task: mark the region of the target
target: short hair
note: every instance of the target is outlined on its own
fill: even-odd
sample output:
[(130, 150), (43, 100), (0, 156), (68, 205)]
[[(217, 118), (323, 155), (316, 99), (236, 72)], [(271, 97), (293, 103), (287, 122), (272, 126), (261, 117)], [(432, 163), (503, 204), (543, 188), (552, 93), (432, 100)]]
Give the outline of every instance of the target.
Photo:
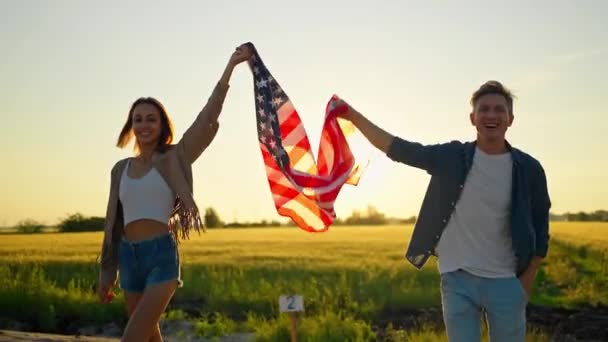
[(499, 82), (494, 80), (490, 80), (481, 85), (472, 95), (470, 101), (471, 106), (474, 108), (480, 98), (485, 95), (492, 94), (498, 94), (503, 96), (506, 100), (508, 108), (509, 114), (513, 115), (513, 98), (515, 97), (510, 90), (506, 88), (503, 84)]

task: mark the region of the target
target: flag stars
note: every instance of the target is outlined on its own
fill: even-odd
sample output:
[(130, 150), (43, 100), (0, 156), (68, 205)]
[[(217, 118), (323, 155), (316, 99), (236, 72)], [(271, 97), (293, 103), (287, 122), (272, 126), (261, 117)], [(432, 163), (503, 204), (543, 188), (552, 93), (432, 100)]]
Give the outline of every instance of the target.
[(276, 141), (273, 139), (271, 137), (268, 143), (269, 147), (273, 150), (275, 150), (277, 147)]
[(278, 108), (282, 102), (282, 99), (279, 97), (275, 97), (272, 102), (273, 106), (276, 108)]
[(283, 96), (283, 91), (280, 86), (277, 85), (277, 86), (272, 89), (272, 91), (273, 95), (278, 96)]
[(274, 137), (274, 131), (271, 127), (264, 123), (262, 124), (260, 124), (260, 134), (266, 137)]
[(258, 89), (260, 89), (264, 87), (267, 87), (267, 80), (265, 79), (261, 79), (261, 80), (256, 82), (256, 87), (257, 85)]

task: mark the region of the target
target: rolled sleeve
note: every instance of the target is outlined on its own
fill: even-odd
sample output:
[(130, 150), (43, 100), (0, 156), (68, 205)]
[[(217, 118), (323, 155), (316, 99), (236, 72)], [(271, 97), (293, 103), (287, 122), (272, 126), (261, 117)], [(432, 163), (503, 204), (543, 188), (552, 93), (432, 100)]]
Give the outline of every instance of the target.
[(434, 174), (437, 167), (438, 151), (441, 145), (425, 145), (415, 142), (411, 142), (395, 136), (388, 149), (387, 156), (394, 161), (425, 170), (430, 174)]

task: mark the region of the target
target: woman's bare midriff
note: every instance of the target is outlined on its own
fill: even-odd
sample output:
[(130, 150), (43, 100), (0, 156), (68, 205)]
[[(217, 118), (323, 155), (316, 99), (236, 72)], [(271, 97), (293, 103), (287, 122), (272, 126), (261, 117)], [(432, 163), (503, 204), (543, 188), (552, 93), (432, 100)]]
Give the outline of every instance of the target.
[(170, 231), (168, 225), (154, 220), (144, 219), (131, 222), (125, 227), (124, 235), (127, 240), (132, 241), (137, 241), (149, 239), (166, 233)]

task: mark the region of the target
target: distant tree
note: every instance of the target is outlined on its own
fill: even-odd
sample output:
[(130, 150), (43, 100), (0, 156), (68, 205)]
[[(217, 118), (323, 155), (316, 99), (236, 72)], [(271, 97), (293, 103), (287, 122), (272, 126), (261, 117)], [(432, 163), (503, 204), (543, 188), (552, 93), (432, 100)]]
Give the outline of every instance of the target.
[(602, 222), (608, 222), (608, 211), (604, 210), (599, 210), (589, 213), (581, 211), (577, 213), (566, 213), (565, 216), (568, 221), (579, 221), (588, 222), (592, 221), (597, 222), (597, 221)]
[(79, 213), (69, 215), (59, 223), (58, 227), (60, 232), (74, 232), (97, 231), (103, 231), (104, 227), (105, 219), (104, 217), (87, 217)]
[(608, 222), (608, 211), (604, 210), (598, 210), (593, 213), (593, 215), (596, 219), (597, 221)]
[(32, 219), (26, 219), (21, 221), (16, 224), (15, 228), (19, 233), (28, 234), (40, 233), (45, 227), (45, 225), (39, 222)]
[(400, 223), (409, 224), (413, 224), (417, 221), (417, 217), (415, 216), (411, 216), (411, 217), (404, 219), (400, 220)]
[(363, 214), (358, 210), (355, 209), (349, 217), (344, 220), (345, 225), (380, 225), (385, 224), (389, 221), (384, 214), (380, 212), (373, 206), (369, 205), (365, 214)]
[(223, 223), (215, 209), (211, 207), (207, 207), (205, 211), (204, 219), (204, 223), (206, 227), (211, 228), (218, 228), (223, 227)]
[(244, 223), (240, 222), (229, 222), (224, 225), (225, 228), (242, 228), (247, 226)]
[(255, 222), (230, 222), (223, 225), (224, 227), (229, 228), (259, 228), (274, 227), (278, 227), (282, 226), (281, 222), (273, 220), (272, 221), (262, 220), (263, 221)]
[(552, 212), (550, 212), (550, 220), (553, 221), (564, 221), (568, 219), (567, 215), (562, 215), (556, 214)]
[(366, 224), (373, 225), (377, 225), (386, 224), (387, 220), (384, 214), (378, 211), (375, 206), (369, 205), (367, 211)]

